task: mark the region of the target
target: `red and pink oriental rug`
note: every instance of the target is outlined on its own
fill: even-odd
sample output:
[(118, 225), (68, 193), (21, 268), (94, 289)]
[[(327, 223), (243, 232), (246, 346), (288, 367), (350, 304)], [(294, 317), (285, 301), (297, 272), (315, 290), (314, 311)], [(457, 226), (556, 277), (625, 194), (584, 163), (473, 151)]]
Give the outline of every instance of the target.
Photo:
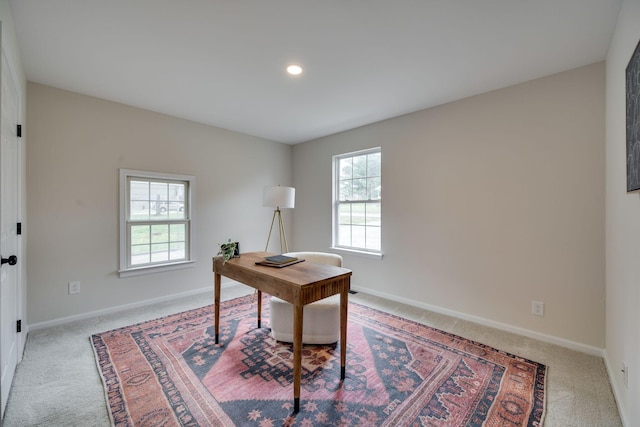
[[(221, 303), (221, 345), (214, 345), (213, 305), (91, 336), (98, 365), (104, 383), (110, 415), (115, 426), (457, 426), (541, 426), (544, 414), (545, 366), (430, 327), (354, 303), (349, 304), (346, 380), (340, 381), (339, 344), (327, 346), (304, 346), (300, 413), (293, 414), (293, 387), (292, 346), (272, 340), (268, 328), (256, 329), (256, 307), (248, 296)], [(268, 304), (264, 302), (263, 325), (268, 326)]]

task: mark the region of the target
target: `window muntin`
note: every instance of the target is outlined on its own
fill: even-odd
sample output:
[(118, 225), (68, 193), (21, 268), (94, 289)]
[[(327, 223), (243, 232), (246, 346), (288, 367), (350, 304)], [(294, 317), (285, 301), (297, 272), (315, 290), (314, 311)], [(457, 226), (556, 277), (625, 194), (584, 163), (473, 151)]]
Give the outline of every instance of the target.
[(121, 170), (121, 273), (133, 270), (178, 264), (193, 261), (191, 246), (192, 217), (191, 212), (193, 187), (196, 179), (190, 176), (126, 170)]
[(335, 176), (334, 181), (335, 185), (334, 210), (334, 247), (377, 253), (381, 253), (381, 152), (380, 148), (354, 153), (350, 153), (334, 157)]

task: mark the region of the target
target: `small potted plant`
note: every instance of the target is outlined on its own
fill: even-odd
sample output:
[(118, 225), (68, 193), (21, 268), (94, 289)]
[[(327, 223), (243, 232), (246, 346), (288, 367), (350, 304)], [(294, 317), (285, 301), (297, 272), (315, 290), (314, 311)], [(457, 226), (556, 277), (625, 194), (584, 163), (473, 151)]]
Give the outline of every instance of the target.
[(239, 242), (232, 242), (230, 238), (226, 243), (220, 244), (220, 249), (217, 255), (223, 257), (223, 264), (227, 262), (230, 259), (234, 257), (239, 257)]

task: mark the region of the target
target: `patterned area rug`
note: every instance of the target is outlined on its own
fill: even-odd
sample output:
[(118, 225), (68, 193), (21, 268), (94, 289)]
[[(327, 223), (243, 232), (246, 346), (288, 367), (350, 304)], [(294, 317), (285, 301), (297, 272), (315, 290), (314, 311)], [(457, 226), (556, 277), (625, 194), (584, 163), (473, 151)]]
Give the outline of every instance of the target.
[[(98, 365), (103, 380), (113, 425), (120, 426), (446, 426), (541, 426), (544, 413), (545, 366), (414, 322), (354, 303), (349, 304), (346, 380), (340, 381), (339, 344), (327, 346), (304, 346), (300, 413), (293, 415), (293, 387), (292, 346), (272, 340), (268, 328), (256, 329), (256, 307), (248, 296), (221, 303), (221, 345), (214, 345), (213, 305), (91, 336)], [(264, 300), (262, 324), (268, 326), (268, 303)]]

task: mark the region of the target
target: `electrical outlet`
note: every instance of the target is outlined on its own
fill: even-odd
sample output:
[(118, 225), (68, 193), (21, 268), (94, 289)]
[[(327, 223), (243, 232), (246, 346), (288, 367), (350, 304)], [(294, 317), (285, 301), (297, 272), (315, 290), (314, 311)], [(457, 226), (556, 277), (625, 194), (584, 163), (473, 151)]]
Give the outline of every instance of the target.
[(81, 283), (78, 281), (68, 282), (68, 293), (69, 295), (76, 294), (80, 293), (81, 287)]
[(531, 304), (531, 314), (533, 315), (540, 316), (544, 316), (544, 302), (536, 301), (532, 301)]
[(629, 369), (626, 363), (624, 362), (623, 361), (622, 367), (623, 381), (625, 388), (628, 388), (628, 369)]

